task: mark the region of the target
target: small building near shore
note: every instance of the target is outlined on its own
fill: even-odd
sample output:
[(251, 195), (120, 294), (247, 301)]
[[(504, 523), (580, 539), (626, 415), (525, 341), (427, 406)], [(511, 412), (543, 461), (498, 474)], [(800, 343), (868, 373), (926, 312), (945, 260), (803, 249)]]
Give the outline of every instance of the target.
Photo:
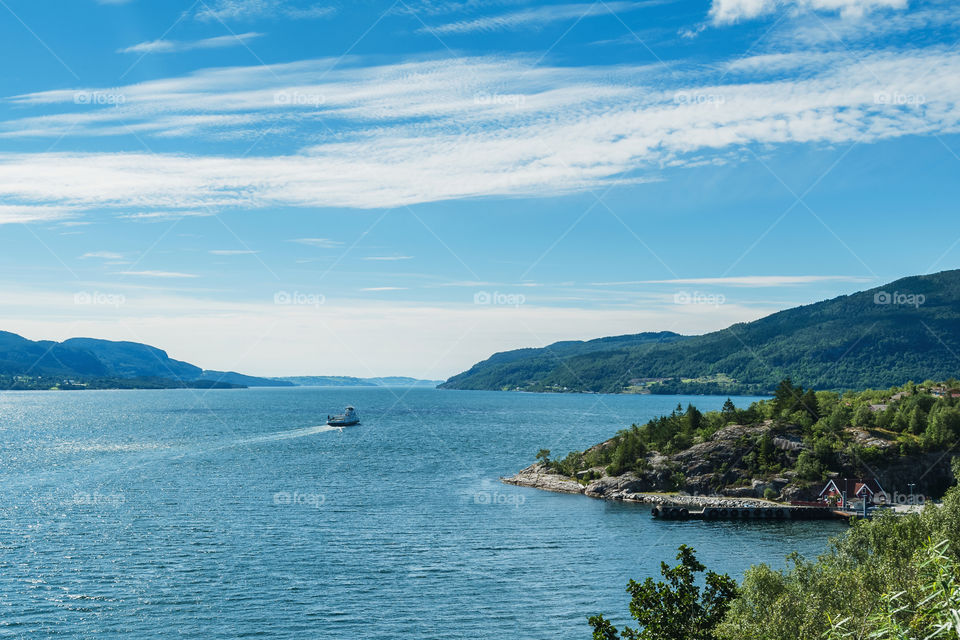
[[(818, 496), (818, 502), (830, 503), (835, 502), (838, 507), (845, 507), (855, 500), (866, 500), (870, 502), (886, 502), (887, 494), (875, 477), (870, 479), (845, 479), (841, 480), (835, 479), (830, 479)], [(846, 497), (846, 505), (843, 497)]]

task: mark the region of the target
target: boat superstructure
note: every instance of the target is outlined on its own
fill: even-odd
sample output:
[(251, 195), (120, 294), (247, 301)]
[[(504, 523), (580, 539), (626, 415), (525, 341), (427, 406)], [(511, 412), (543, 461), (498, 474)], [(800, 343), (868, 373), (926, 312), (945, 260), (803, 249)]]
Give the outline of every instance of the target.
[(328, 415), (327, 425), (331, 426), (342, 427), (356, 425), (360, 423), (360, 419), (358, 414), (353, 406), (347, 406), (343, 414), (337, 415)]

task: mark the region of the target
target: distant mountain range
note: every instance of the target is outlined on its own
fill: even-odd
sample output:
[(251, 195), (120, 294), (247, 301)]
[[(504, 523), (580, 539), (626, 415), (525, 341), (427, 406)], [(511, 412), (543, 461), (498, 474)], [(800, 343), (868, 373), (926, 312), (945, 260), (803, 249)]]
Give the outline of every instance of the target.
[(848, 389), (885, 388), (911, 381), (954, 378), (960, 374), (960, 269), (929, 275), (904, 278), (881, 287), (779, 312), (753, 322), (736, 324), (726, 329), (698, 336), (684, 336), (673, 333), (644, 333), (580, 342), (562, 342), (538, 349), (523, 349), (499, 353), (448, 380), (440, 388), (544, 391), (688, 393), (764, 393), (772, 391), (783, 377), (816, 389)]
[(439, 385), (443, 381), (429, 380), (422, 380), (409, 377), (403, 377), (397, 376), (387, 377), (362, 378), (343, 376), (294, 376), (292, 377), (275, 378), (275, 380), (289, 382), (301, 386), (320, 386), (324, 387), (333, 386), (371, 386), (424, 387), (433, 388)]
[(69, 379), (78, 382), (94, 381), (97, 388), (116, 386), (125, 388), (132, 385), (124, 381), (135, 380), (151, 381), (146, 386), (220, 386), (224, 387), (251, 386), (293, 386), (293, 383), (243, 375), (238, 373), (206, 370), (186, 362), (171, 359), (165, 351), (145, 344), (130, 342), (118, 342), (88, 338), (73, 338), (62, 342), (44, 341), (32, 341), (13, 333), (0, 332), (0, 374), (9, 378), (20, 376)]
[(0, 331), (0, 388), (49, 388), (55, 385), (61, 388), (166, 388), (182, 386), (208, 388), (319, 386), (437, 386), (438, 381), (426, 381), (403, 377), (366, 378), (338, 377), (311, 377), (263, 378), (232, 372), (205, 370), (192, 364), (170, 358), (165, 351), (149, 345), (131, 342), (118, 342), (88, 338), (73, 338), (62, 342), (30, 340), (13, 333)]

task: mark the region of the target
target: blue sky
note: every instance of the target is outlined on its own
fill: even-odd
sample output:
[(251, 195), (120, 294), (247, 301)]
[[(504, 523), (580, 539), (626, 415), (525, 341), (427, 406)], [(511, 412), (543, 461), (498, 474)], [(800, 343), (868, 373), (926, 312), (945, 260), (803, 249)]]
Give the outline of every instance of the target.
[(960, 8), (950, 2), (891, 0), (661, 0), (544, 3), (525, 0), (350, 2), (299, 0), (1, 0), (0, 13), (0, 248), (2, 327), (38, 340), (81, 335), (148, 342), (202, 366), (265, 375), (316, 374), (448, 376), (501, 349), (649, 330), (698, 333), (910, 275), (955, 268), (960, 260), (960, 155)]

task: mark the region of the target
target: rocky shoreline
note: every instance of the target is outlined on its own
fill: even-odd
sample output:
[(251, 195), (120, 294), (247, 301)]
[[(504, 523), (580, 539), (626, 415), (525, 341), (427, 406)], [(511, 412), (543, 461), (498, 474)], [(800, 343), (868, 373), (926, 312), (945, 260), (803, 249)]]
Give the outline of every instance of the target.
[(659, 493), (644, 491), (640, 487), (643, 483), (639, 478), (629, 473), (616, 477), (607, 476), (591, 481), (585, 485), (564, 476), (551, 472), (542, 464), (536, 463), (522, 470), (513, 476), (500, 478), (502, 483), (561, 493), (581, 494), (592, 498), (658, 505), (665, 504), (698, 508), (709, 507), (732, 508), (744, 508), (777, 505), (777, 503), (755, 498), (693, 495), (678, 493)]

